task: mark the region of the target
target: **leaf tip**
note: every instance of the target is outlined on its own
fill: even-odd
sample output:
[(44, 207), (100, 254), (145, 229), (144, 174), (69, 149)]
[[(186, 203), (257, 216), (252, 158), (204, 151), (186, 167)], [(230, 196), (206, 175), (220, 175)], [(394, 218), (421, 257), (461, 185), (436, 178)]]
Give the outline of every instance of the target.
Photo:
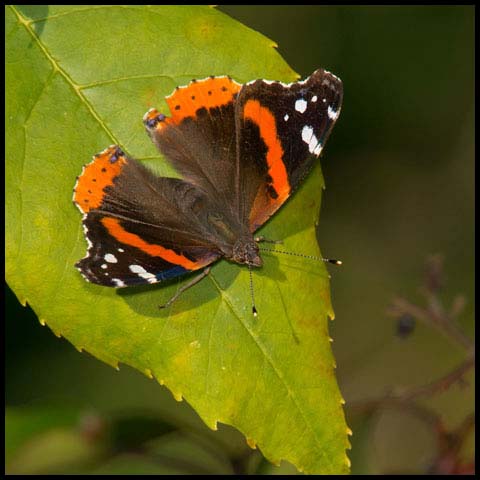
[(21, 298), (17, 296), (19, 303), (24, 307), (28, 306), (27, 305), (27, 299), (22, 297), (23, 298)]
[(347, 427), (346, 431), (347, 435), (352, 436), (353, 434), (352, 430), (348, 427)]
[(345, 405), (346, 402), (345, 401), (343, 397), (341, 397), (340, 402), (341, 405)]
[(42, 325), (40, 326), (46, 326), (46, 320), (44, 319), (39, 318), (39, 320), (38, 318), (40, 324)]
[(348, 468), (350, 469), (351, 467), (351, 462), (348, 456), (346, 454), (345, 456), (345, 462)]
[(172, 392), (172, 394), (174, 398), (177, 402), (181, 402), (183, 400), (183, 396), (182, 393), (178, 392)]
[(247, 445), (252, 449), (256, 449), (257, 448), (256, 446), (256, 442), (252, 439), (247, 437), (246, 440)]
[(81, 353), (83, 353), (83, 347), (79, 346), (75, 346), (76, 349)]
[(154, 377), (151, 370), (147, 368), (147, 369), (144, 370), (145, 375), (149, 378), (151, 379), (155, 378)]

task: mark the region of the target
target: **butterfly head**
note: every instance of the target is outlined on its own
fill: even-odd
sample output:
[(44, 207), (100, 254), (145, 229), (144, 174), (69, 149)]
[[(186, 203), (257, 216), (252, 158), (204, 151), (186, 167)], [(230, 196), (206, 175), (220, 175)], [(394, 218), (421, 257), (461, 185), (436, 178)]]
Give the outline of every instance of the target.
[(247, 264), (251, 266), (259, 267), (263, 265), (263, 262), (259, 254), (259, 249), (257, 244), (253, 239), (249, 239), (241, 238), (234, 244), (232, 258), (235, 262), (243, 264)]

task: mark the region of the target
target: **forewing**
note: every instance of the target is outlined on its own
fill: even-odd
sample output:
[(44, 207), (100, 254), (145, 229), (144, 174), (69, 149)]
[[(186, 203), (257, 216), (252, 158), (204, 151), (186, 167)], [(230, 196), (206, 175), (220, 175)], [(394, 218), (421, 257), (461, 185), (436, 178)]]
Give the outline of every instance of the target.
[(234, 192), (236, 153), (235, 116), (235, 100), (242, 86), (228, 77), (210, 77), (203, 80), (194, 80), (187, 86), (178, 88), (166, 100), (171, 112), (170, 118), (154, 109), (149, 110), (144, 118), (144, 123), (149, 134), (164, 156), (182, 176), (185, 180), (198, 186), (217, 198), (220, 203), (230, 209)]
[(236, 118), (238, 165), (239, 172), (236, 189), (241, 220), (248, 223), (252, 232), (259, 228), (289, 197), (310, 170), (315, 160), (319, 156), (332, 129), (340, 113), (343, 91), (341, 79), (320, 68), (304, 81), (288, 84), (258, 80), (244, 85), (239, 93), (236, 104)]

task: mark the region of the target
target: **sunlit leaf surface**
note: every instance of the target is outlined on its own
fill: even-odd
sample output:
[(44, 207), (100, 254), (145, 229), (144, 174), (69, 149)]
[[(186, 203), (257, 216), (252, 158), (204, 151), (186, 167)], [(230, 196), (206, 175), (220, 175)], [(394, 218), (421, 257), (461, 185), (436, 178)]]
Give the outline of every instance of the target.
[[(114, 142), (160, 174), (173, 174), (143, 131), (142, 115), (151, 106), (168, 111), (163, 97), (192, 78), (228, 74), (242, 83), (258, 77), (292, 81), (297, 77), (275, 50), (273, 42), (210, 7), (60, 6), (6, 6), (6, 81), (7, 87), (6, 226), (7, 280), (21, 302), (30, 304), (40, 319), (58, 335), (115, 367), (120, 362), (133, 366), (168, 387), (178, 400), (185, 398), (212, 429), (219, 421), (234, 426), (273, 463), (285, 458), (302, 471), (313, 473), (348, 473), (347, 432), (328, 333), (328, 317), (334, 317), (330, 303), (328, 274), (323, 264), (300, 258), (264, 253), (265, 266), (253, 272), (258, 318), (252, 317), (248, 269), (225, 261), (217, 262), (209, 276), (185, 294), (165, 312), (157, 308), (177, 290), (179, 283), (118, 290), (87, 284), (72, 265), (86, 254), (86, 244), (81, 227), (81, 215), (71, 202), (75, 178), (93, 155)], [(260, 232), (267, 237), (285, 241), (281, 249), (319, 255), (315, 237), (323, 182), (319, 165), (292, 199)]]

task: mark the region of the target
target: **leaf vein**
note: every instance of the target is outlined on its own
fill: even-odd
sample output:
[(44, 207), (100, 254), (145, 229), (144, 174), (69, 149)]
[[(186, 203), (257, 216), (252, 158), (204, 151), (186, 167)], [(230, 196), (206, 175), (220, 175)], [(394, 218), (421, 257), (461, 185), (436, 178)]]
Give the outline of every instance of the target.
[(78, 87), (82, 90), (93, 88), (110, 84), (117, 83), (124, 81), (140, 79), (163, 78), (171, 80), (173, 84), (177, 84), (176, 83), (174, 76), (167, 75), (163, 74), (147, 74), (143, 75), (133, 75), (121, 77), (114, 78), (112, 79), (99, 81), (81, 85)]
[(313, 429), (308, 421), (302, 408), (298, 401), (294, 392), (283, 375), (281, 371), (279, 371), (274, 362), (263, 345), (258, 338), (258, 336), (254, 334), (239, 314), (235, 311), (233, 304), (226, 293), (223, 291), (211, 271), (209, 277), (214, 285), (233, 314), (250, 335), (258, 348), (267, 360), (275, 374), (283, 385), (287, 392), (288, 396), (292, 401), (299, 412), (306, 426), (313, 434), (313, 438), (319, 447), (319, 451), (329, 464), (332, 465), (332, 461), (327, 456), (322, 447), (323, 445), (322, 441), (318, 437), (317, 432)]
[(109, 138), (116, 144), (120, 144), (120, 143), (101, 118), (92, 105), (82, 93), (79, 85), (75, 83), (71, 77), (68, 74), (58, 63), (38, 36), (31, 27), (29, 22), (18, 12), (14, 6), (10, 6), (15, 13), (19, 21), (26, 29), (35, 41), (47, 59), (52, 65), (55, 71), (59, 72), (70, 86), (93, 117), (99, 124), (106, 133)]

